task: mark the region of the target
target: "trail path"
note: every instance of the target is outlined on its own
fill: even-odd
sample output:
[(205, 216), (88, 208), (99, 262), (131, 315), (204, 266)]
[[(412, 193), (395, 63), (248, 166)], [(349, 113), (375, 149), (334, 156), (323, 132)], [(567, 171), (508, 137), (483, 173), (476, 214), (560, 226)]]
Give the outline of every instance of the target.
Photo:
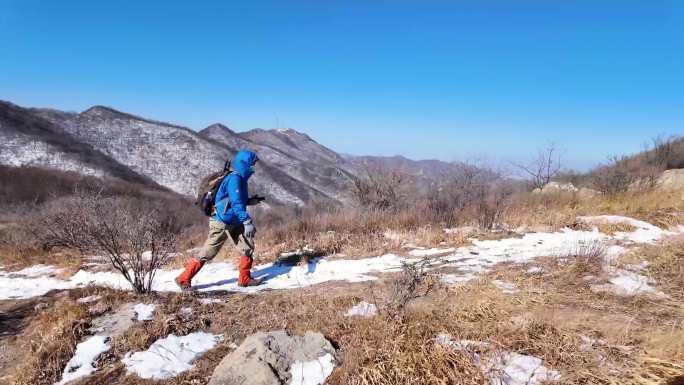
[[(645, 222), (625, 217), (613, 216), (582, 217), (587, 223), (610, 222), (625, 222), (635, 227), (636, 231), (611, 235), (600, 233), (596, 228), (592, 231), (581, 231), (566, 229), (551, 233), (528, 233), (519, 238), (512, 238), (497, 240), (473, 240), (472, 245), (458, 248), (417, 250), (408, 253), (414, 257), (404, 257), (392, 254), (354, 260), (328, 260), (324, 258), (317, 258), (302, 266), (295, 266), (267, 264), (256, 266), (253, 275), (258, 278), (264, 278), (265, 283), (256, 287), (242, 288), (237, 286), (237, 271), (232, 263), (211, 263), (205, 266), (195, 278), (193, 284), (199, 292), (224, 291), (256, 293), (265, 290), (295, 289), (331, 281), (361, 282), (378, 279), (379, 274), (400, 271), (403, 264), (417, 262), (422, 258), (440, 255), (432, 261), (432, 268), (450, 267), (458, 272), (447, 275), (446, 279), (456, 282), (468, 280), (488, 271), (501, 262), (528, 263), (540, 256), (565, 257), (580, 249), (599, 244), (606, 248), (608, 260), (613, 260), (625, 252), (631, 246), (640, 243), (654, 243), (664, 237), (684, 232), (684, 225), (670, 232)], [(43, 295), (52, 289), (68, 289), (92, 285), (128, 290), (132, 287), (117, 272), (92, 272), (82, 269), (66, 281), (55, 277), (56, 269), (50, 266), (38, 265), (16, 272), (10, 273), (0, 270), (0, 299), (30, 298)], [(162, 270), (158, 272), (153, 287), (155, 291), (180, 291), (174, 282), (181, 269), (173, 270)], [(644, 279), (643, 284), (648, 286), (648, 281)]]

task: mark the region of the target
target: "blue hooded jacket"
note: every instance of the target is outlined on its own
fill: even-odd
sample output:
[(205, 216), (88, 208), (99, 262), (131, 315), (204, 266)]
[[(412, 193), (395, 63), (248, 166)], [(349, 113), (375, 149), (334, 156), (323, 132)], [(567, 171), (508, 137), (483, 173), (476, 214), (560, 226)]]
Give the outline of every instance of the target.
[(258, 159), (257, 155), (253, 152), (248, 150), (239, 150), (235, 156), (232, 162), (233, 171), (223, 180), (218, 190), (215, 200), (215, 205), (216, 211), (214, 218), (226, 224), (233, 225), (241, 224), (251, 218), (246, 209), (248, 200), (248, 180), (254, 171), (253, 168)]

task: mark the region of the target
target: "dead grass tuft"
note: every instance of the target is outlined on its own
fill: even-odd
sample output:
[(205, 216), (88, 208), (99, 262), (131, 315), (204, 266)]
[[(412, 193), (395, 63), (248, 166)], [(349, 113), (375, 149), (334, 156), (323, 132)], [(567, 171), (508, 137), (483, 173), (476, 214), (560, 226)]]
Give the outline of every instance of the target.
[(562, 274), (564, 277), (564, 282), (574, 282), (581, 281), (584, 276), (591, 275), (598, 276), (603, 270), (607, 250), (605, 245), (601, 242), (597, 240), (579, 240), (571, 248), (562, 252), (563, 254), (559, 256), (558, 261), (561, 265)]
[(672, 296), (680, 299), (684, 298), (684, 238), (664, 245), (651, 245), (645, 246), (632, 254), (637, 255), (644, 260), (649, 261), (648, 272), (658, 283), (659, 287)]
[(609, 235), (614, 235), (620, 232), (632, 232), (637, 230), (636, 227), (628, 223), (622, 222), (616, 223), (600, 223), (596, 225), (596, 226), (601, 233)]
[(155, 310), (155, 316), (152, 321), (138, 324), (129, 330), (122, 336), (113, 340), (112, 345), (114, 354), (121, 357), (128, 352), (135, 351), (145, 350), (158, 339), (163, 338), (171, 334), (182, 336), (197, 330), (206, 328), (212, 323), (207, 315), (200, 311), (195, 310), (194, 314), (185, 314), (179, 310), (185, 306), (189, 305), (188, 298), (181, 295), (171, 295), (159, 306)]
[(89, 317), (85, 306), (81, 306), (66, 301), (56, 303), (51, 309), (43, 311), (30, 325), (30, 329), (24, 335), (31, 352), (30, 356), (25, 362), (20, 363), (15, 376), (17, 385), (27, 385), (52, 384), (60, 380), (63, 369), (66, 363), (72, 356), (77, 344), (85, 333), (89, 324)]

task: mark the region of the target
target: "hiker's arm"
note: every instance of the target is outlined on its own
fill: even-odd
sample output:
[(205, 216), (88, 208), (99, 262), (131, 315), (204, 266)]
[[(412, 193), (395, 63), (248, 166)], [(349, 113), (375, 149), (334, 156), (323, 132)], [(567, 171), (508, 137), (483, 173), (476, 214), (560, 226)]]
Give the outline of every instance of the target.
[(246, 209), (247, 199), (246, 194), (243, 194), (244, 190), (241, 187), (242, 180), (239, 176), (231, 175), (228, 181), (228, 192), (231, 204), (231, 208), (234, 213), (238, 218), (240, 222), (245, 222), (251, 218)]

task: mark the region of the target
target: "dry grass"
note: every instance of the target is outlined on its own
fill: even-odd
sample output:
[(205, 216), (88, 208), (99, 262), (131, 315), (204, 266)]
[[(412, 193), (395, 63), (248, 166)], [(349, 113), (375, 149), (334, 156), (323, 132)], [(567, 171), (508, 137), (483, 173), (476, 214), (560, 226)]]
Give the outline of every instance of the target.
[[(392, 282), (401, 282), (401, 275), (386, 275), (370, 289), (366, 284), (330, 283), (308, 288), (255, 295), (225, 294), (223, 304), (201, 305), (193, 295), (161, 295), (145, 298), (161, 304), (153, 321), (137, 325), (113, 342), (112, 358), (104, 361), (101, 370), (81, 384), (98, 384), (108, 380), (121, 384), (149, 384), (133, 376), (126, 376), (119, 360), (127, 352), (145, 349), (156, 340), (171, 333), (182, 335), (198, 329), (223, 334), (226, 340), (196, 362), (197, 368), (167, 382), (175, 384), (205, 384), (214, 367), (230, 349), (230, 343), (239, 343), (253, 332), (286, 329), (298, 335), (308, 330), (322, 331), (340, 350), (341, 361), (327, 384), (484, 384), (489, 383), (468, 354), (434, 344), (435, 334), (445, 332), (457, 338), (490, 342), (494, 349), (483, 354), (510, 351), (541, 357), (546, 365), (562, 372), (564, 384), (657, 384), (640, 380), (657, 375), (660, 380), (680, 375), (680, 368), (672, 363), (684, 360), (684, 328), (681, 302), (684, 291), (684, 250), (681, 242), (639, 249), (640, 258), (651, 261), (648, 272), (658, 281), (658, 288), (671, 295), (672, 300), (657, 302), (640, 298), (625, 299), (591, 292), (584, 276), (602, 276), (604, 250), (599, 244), (583, 243), (562, 257), (536, 261), (548, 271), (541, 275), (525, 276), (521, 266), (502, 265), (492, 274), (516, 283), (521, 292), (507, 296), (483, 281), (434, 290), (403, 306), (400, 318), (387, 312), (371, 318), (346, 318), (344, 313), (361, 299), (381, 305), (402, 294)], [(258, 250), (262, 262), (272, 260), (278, 252), (309, 246), (324, 254), (345, 253), (351, 258), (400, 249), (404, 241), (426, 246), (463, 244), (463, 234), (445, 234), (442, 224), (432, 223), (417, 209), (397, 212), (338, 210), (301, 214), (283, 222), (260, 226)], [(681, 223), (682, 198), (674, 193), (627, 194), (583, 201), (570, 197), (552, 198), (527, 195), (518, 198), (504, 219), (506, 223), (589, 229), (574, 219), (579, 215), (614, 214), (654, 220), (663, 228)], [(35, 355), (19, 369), (19, 384), (54, 383), (82, 334), (88, 318), (84, 308), (66, 303), (34, 320), (24, 337), (33, 344)], [(600, 228), (605, 233), (634, 230), (623, 223)], [(582, 335), (606, 341), (590, 348), (583, 347)], [(188, 245), (201, 244), (204, 232), (196, 227)], [(232, 258), (233, 250), (228, 244), (219, 258)], [(104, 300), (114, 303), (125, 299), (109, 293)], [(183, 316), (180, 307), (192, 306), (193, 316)], [(398, 236), (386, 237), (387, 229)]]
[(601, 233), (613, 236), (617, 233), (622, 232), (632, 232), (637, 230), (637, 227), (625, 222), (619, 222), (617, 223), (598, 223), (596, 226)]
[(196, 330), (205, 328), (209, 326), (211, 322), (207, 315), (200, 311), (190, 315), (182, 313), (180, 309), (191, 304), (187, 296), (171, 294), (162, 299), (162, 305), (155, 308), (155, 317), (151, 322), (139, 323), (130, 329), (123, 335), (117, 338), (112, 341), (113, 351), (116, 356), (123, 357), (127, 352), (145, 350), (158, 339), (166, 337), (170, 334), (181, 335), (186, 335)]
[(64, 365), (73, 355), (76, 345), (87, 330), (89, 318), (86, 307), (76, 305), (70, 302), (65, 301), (56, 303), (54, 307), (44, 311), (31, 323), (29, 328), (22, 336), (31, 352), (30, 356), (23, 362), (18, 365), (14, 382), (18, 385), (52, 384), (60, 380)]
[(650, 245), (644, 246), (632, 252), (632, 256), (639, 260), (647, 260), (650, 264), (647, 269), (649, 275), (655, 279), (662, 290), (673, 297), (680, 299), (684, 299), (684, 239), (680, 237), (664, 245)]
[[(438, 333), (448, 333), (456, 339), (487, 341), (493, 348), (480, 352), (484, 358), (506, 350), (541, 357), (545, 366), (561, 371), (563, 384), (649, 384), (637, 380), (656, 375), (660, 379), (671, 378), (679, 373), (672, 363), (682, 358), (682, 313), (666, 304), (654, 305), (648, 301), (626, 300), (590, 292), (583, 281), (574, 278), (593, 271), (594, 267), (580, 266), (578, 259), (597, 260), (599, 253), (590, 245), (584, 245), (558, 265), (544, 265), (548, 272), (541, 276), (524, 277), (521, 266), (501, 266), (494, 274), (516, 282), (521, 291), (513, 295), (506, 295), (482, 281), (451, 287), (438, 288), (408, 304), (401, 318), (382, 314), (368, 318), (348, 318), (343, 314), (362, 299), (380, 305), (393, 296), (395, 278), (401, 278), (401, 274), (389, 275), (374, 284), (371, 291), (367, 284), (327, 284), (291, 291), (280, 291), (253, 295), (233, 294), (225, 295), (221, 304), (201, 305), (195, 296), (173, 294), (150, 297), (144, 300), (160, 303), (153, 321), (135, 326), (113, 343), (112, 357), (103, 361), (97, 374), (84, 380), (81, 384), (98, 384), (106, 381), (122, 384), (152, 384), (135, 376), (127, 376), (119, 360), (128, 352), (146, 349), (154, 341), (171, 333), (182, 335), (198, 329), (223, 334), (225, 339), (217, 348), (207, 353), (195, 363), (197, 368), (168, 381), (172, 384), (205, 384), (216, 364), (231, 350), (230, 345), (257, 331), (285, 329), (298, 335), (308, 330), (320, 331), (340, 349), (340, 364), (327, 381), (328, 385), (369, 384), (488, 384), (488, 380), (473, 361), (469, 353), (440, 346), (433, 340)], [(39, 353), (23, 370), (24, 383), (51, 383), (57, 378), (38, 375), (46, 370), (44, 362), (54, 362), (50, 373), (60, 373), (80, 336), (66, 336), (64, 331), (87, 319), (79, 308), (67, 305), (31, 326), (31, 330), (59, 324), (62, 332), (46, 338), (41, 351), (55, 349), (55, 354)], [(105, 300), (112, 304), (131, 300), (130, 294), (104, 290)], [(586, 348), (580, 335), (588, 336), (606, 342)], [(193, 308), (192, 316), (182, 316), (179, 309), (188, 306)], [(92, 294), (86, 290), (76, 296)]]
[(515, 199), (513, 205), (508, 211), (504, 221), (512, 226), (527, 225), (548, 225), (555, 229), (564, 227), (575, 222), (576, 216), (609, 214), (626, 216), (651, 222), (664, 228), (684, 223), (684, 218), (676, 213), (684, 211), (684, 200), (682, 194), (676, 193), (653, 191), (647, 192), (630, 192), (608, 196), (598, 196), (594, 198), (581, 200), (574, 196), (533, 194), (522, 194)]

